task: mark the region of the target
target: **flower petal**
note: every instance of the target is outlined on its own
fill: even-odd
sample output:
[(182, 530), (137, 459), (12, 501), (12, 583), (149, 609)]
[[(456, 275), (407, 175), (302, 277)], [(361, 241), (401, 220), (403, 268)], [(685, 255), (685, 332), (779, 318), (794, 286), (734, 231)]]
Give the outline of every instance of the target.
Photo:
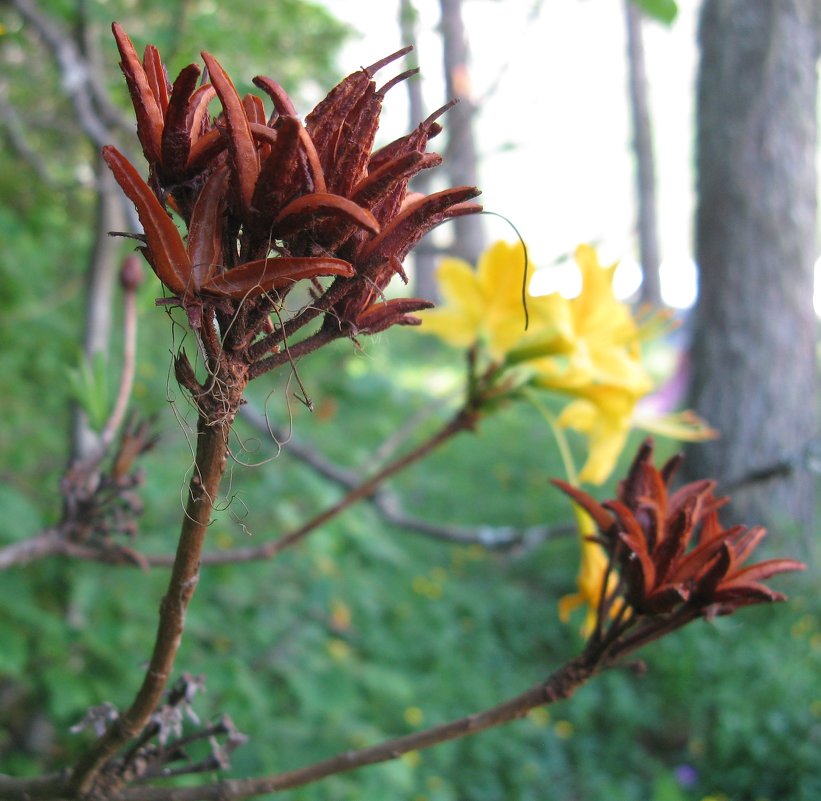
[(180, 296), (185, 293), (191, 274), (191, 263), (178, 229), (149, 187), (126, 158), (114, 146), (106, 146), (101, 153), (127, 197), (134, 203), (144, 230), (152, 266), (161, 281), (175, 294)]
[(114, 21), (112, 28), (116, 43), (122, 59), (121, 68), (126, 79), (137, 119), (137, 132), (146, 158), (149, 164), (157, 164), (161, 158), (161, 142), (163, 126), (163, 114), (152, 90), (144, 69), (131, 40), (120, 25)]
[(336, 275), (350, 278), (355, 274), (351, 264), (341, 259), (321, 257), (280, 257), (256, 260), (238, 266), (213, 277), (202, 286), (202, 292), (240, 300), (274, 290), (278, 291), (290, 289), (296, 281), (323, 276)]
[(577, 487), (563, 480), (554, 478), (550, 480), (552, 484), (569, 496), (590, 515), (601, 533), (605, 534), (610, 531), (616, 522), (616, 517), (590, 495)]
[(163, 64), (158, 50), (154, 45), (148, 44), (144, 50), (143, 65), (147, 80), (164, 119), (169, 100), (169, 86), (165, 68)]
[(192, 267), (191, 274), (194, 291), (198, 291), (211, 277), (222, 258), (222, 232), (221, 217), (225, 208), (229, 174), (227, 166), (223, 165), (211, 174), (199, 194), (191, 216), (187, 241), (187, 249)]
[(272, 79), (264, 76), (258, 76), (252, 79), (254, 84), (267, 93), (273, 102), (276, 113), (280, 116), (291, 116), (296, 117), (298, 113), (291, 99), (282, 86)]
[(256, 147), (242, 102), (232, 81), (220, 64), (210, 53), (203, 51), (201, 55), (208, 69), (211, 81), (223, 107), (228, 134), (228, 146), (234, 170), (241, 205), (245, 211), (249, 210), (260, 167)]
[[(380, 262), (392, 255), (402, 261), (407, 253), (424, 234), (446, 219), (453, 210), (464, 201), (481, 193), (474, 187), (463, 186), (444, 190), (424, 197), (406, 207), (375, 237), (363, 246), (360, 256), (363, 262)], [(480, 207), (471, 204), (471, 208), (464, 210), (468, 213), (479, 211)]]
[(301, 196), (289, 203), (278, 215), (274, 221), (279, 232), (290, 227), (296, 228), (301, 227), (306, 219), (311, 219), (321, 215), (338, 215), (343, 217), (358, 226), (375, 234), (379, 234), (380, 228), (379, 224), (370, 212), (343, 196), (327, 193), (312, 193)]
[(167, 109), (161, 143), (163, 174), (172, 183), (179, 178), (186, 168), (192, 144), (192, 132), (188, 125), (188, 114), (189, 102), (194, 91), (201, 71), (198, 65), (190, 64), (180, 72), (173, 85)]

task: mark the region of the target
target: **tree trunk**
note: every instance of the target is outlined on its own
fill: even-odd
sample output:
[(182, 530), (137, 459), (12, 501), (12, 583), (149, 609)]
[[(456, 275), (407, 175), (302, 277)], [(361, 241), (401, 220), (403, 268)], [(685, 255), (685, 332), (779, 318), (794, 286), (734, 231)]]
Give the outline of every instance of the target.
[[(119, 265), (117, 260), (121, 247), (121, 241), (108, 235), (110, 231), (120, 231), (126, 228), (126, 224), (121, 191), (110, 171), (100, 157), (97, 164), (95, 179), (98, 191), (94, 246), (90, 255), (86, 283), (86, 307), (83, 356), (91, 365), (98, 358), (109, 359), (113, 298)], [(85, 458), (97, 447), (97, 435), (89, 426), (86, 415), (81, 408), (76, 407), (72, 428), (72, 461)]]
[[(689, 475), (711, 476), (728, 483), (799, 452), (816, 433), (815, 319), (812, 306), (816, 210), (816, 108), (819, 43), (816, 0), (705, 0), (700, 23), (701, 62), (698, 86), (698, 200), (696, 232), (700, 282), (692, 356), (691, 404), (722, 432), (719, 441), (690, 448), (688, 459)], [(795, 471), (734, 491), (733, 521), (782, 526), (787, 519), (810, 525), (814, 502), (814, 477), (799, 465)]]
[[(435, 278), (436, 261), (433, 250), (424, 239), (412, 253), (413, 265), (413, 292), (414, 296), (438, 302), (440, 298)], [(417, 31), (418, 13), (411, 0), (400, 0), (399, 22), (402, 45), (410, 45), (417, 46)], [(421, 80), (417, 77), (405, 82), (408, 95), (409, 121), (409, 131), (419, 125), (426, 117)], [(410, 186), (411, 190), (427, 195), (431, 193), (432, 187), (430, 171), (424, 170), (412, 179)]]
[(656, 307), (661, 304), (661, 294), (659, 268), (660, 263), (656, 206), (656, 179), (648, 96), (648, 91), (642, 35), (642, 13), (632, 0), (624, 0), (629, 80), (629, 92), (636, 165), (637, 222), (642, 279), (639, 302)]
[[(440, 0), (441, 12), (441, 25), (447, 98), (459, 98), (459, 103), (449, 111), (444, 122), (448, 138), (445, 154), (445, 163), (451, 183), (455, 185), (478, 185), (478, 160), (474, 129), (475, 108), (472, 101), (468, 64), (469, 60), (467, 40), (461, 10), (462, 0)], [(468, 215), (454, 219), (450, 224), (454, 233), (454, 242), (450, 249), (453, 255), (475, 264), (485, 247), (485, 236), (483, 222), (478, 215)]]

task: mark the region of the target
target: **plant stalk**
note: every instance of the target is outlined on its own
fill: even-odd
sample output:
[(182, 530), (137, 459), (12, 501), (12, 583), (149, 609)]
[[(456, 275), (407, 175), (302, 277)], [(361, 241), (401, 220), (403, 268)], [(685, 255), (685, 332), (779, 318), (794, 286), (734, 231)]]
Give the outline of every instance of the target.
[(184, 629), (186, 612), (199, 580), (200, 560), (203, 544), (227, 460), (227, 441), (232, 417), (211, 423), (200, 415), (194, 472), (189, 485), (188, 499), (175, 558), (167, 591), (161, 602), (159, 623), (153, 652), (141, 686), (129, 709), (116, 720), (78, 763), (71, 777), (70, 790), (78, 794), (88, 793), (94, 788), (107, 761), (127, 742), (143, 730), (160, 701), (171, 674)]

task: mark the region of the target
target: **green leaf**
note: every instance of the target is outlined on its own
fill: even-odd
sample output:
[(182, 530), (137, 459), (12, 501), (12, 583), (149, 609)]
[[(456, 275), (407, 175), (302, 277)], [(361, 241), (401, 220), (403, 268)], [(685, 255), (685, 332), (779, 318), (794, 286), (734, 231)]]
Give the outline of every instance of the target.
[(640, 8), (646, 15), (662, 23), (669, 25), (673, 22), (677, 15), (678, 11), (677, 3), (673, 0), (633, 0), (634, 4)]
[(80, 356), (80, 361), (77, 367), (67, 369), (67, 376), (72, 396), (88, 416), (90, 425), (96, 430), (101, 430), (105, 424), (107, 418), (109, 403), (109, 393), (106, 360), (102, 353), (95, 353), (91, 362), (84, 356)]

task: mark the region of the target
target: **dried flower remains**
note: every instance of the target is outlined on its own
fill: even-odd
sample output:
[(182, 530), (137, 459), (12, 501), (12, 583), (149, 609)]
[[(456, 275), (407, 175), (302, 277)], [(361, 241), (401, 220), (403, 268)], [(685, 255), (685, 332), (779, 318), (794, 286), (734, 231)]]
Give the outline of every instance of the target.
[(599, 607), (599, 629), (613, 616), (620, 635), (639, 623), (639, 628), (630, 635), (631, 649), (696, 618), (729, 614), (746, 605), (784, 600), (785, 596), (765, 585), (763, 581), (779, 573), (805, 569), (803, 564), (793, 559), (773, 559), (750, 565), (744, 565), (767, 532), (761, 527), (735, 525), (724, 529), (719, 520), (718, 511), (730, 498), (714, 496), (715, 482), (707, 479), (689, 483), (673, 492), (669, 486), (682, 457), (671, 458), (659, 471), (653, 463), (653, 445), (649, 439), (642, 444), (625, 479), (618, 484), (617, 498), (600, 503), (584, 491), (558, 478), (552, 482), (570, 496), (595, 522), (599, 533), (593, 538), (603, 546), (611, 561), (607, 575), (616, 574), (619, 580), (609, 588)]
[[(302, 122), (284, 88), (267, 76), (253, 79), (274, 107), (267, 114), (262, 97), (250, 94), (240, 97), (231, 79), (213, 56), (203, 51), (205, 73), (194, 63), (183, 69), (171, 85), (157, 49), (149, 44), (141, 61), (123, 29), (115, 22), (113, 29), (137, 120), (137, 132), (149, 169), (147, 181), (119, 150), (109, 145), (102, 153), (123, 190), (136, 207), (145, 232), (138, 236), (143, 253), (172, 297), (163, 301), (182, 305), (212, 361), (226, 350), (247, 364), (249, 379), (281, 363), (275, 356), (293, 333), (320, 316), (324, 339), (377, 332), (396, 324), (417, 324), (412, 312), (432, 305), (422, 298), (385, 299), (383, 292), (394, 275), (404, 276), (402, 260), (424, 234), (446, 219), (479, 211), (476, 187), (457, 187), (419, 198), (407, 193), (408, 182), (415, 174), (442, 162), (438, 154), (425, 152), (428, 140), (439, 132), (440, 109), (408, 135), (372, 152), (383, 99), (390, 88), (417, 71), (409, 69), (378, 89), (373, 75), (410, 51), (403, 49), (345, 78)], [(310, 291), (288, 312), (283, 300), (299, 281)], [(188, 230), (183, 238), (171, 213), (179, 217)], [(222, 111), (213, 117), (208, 105), (216, 98)]]

